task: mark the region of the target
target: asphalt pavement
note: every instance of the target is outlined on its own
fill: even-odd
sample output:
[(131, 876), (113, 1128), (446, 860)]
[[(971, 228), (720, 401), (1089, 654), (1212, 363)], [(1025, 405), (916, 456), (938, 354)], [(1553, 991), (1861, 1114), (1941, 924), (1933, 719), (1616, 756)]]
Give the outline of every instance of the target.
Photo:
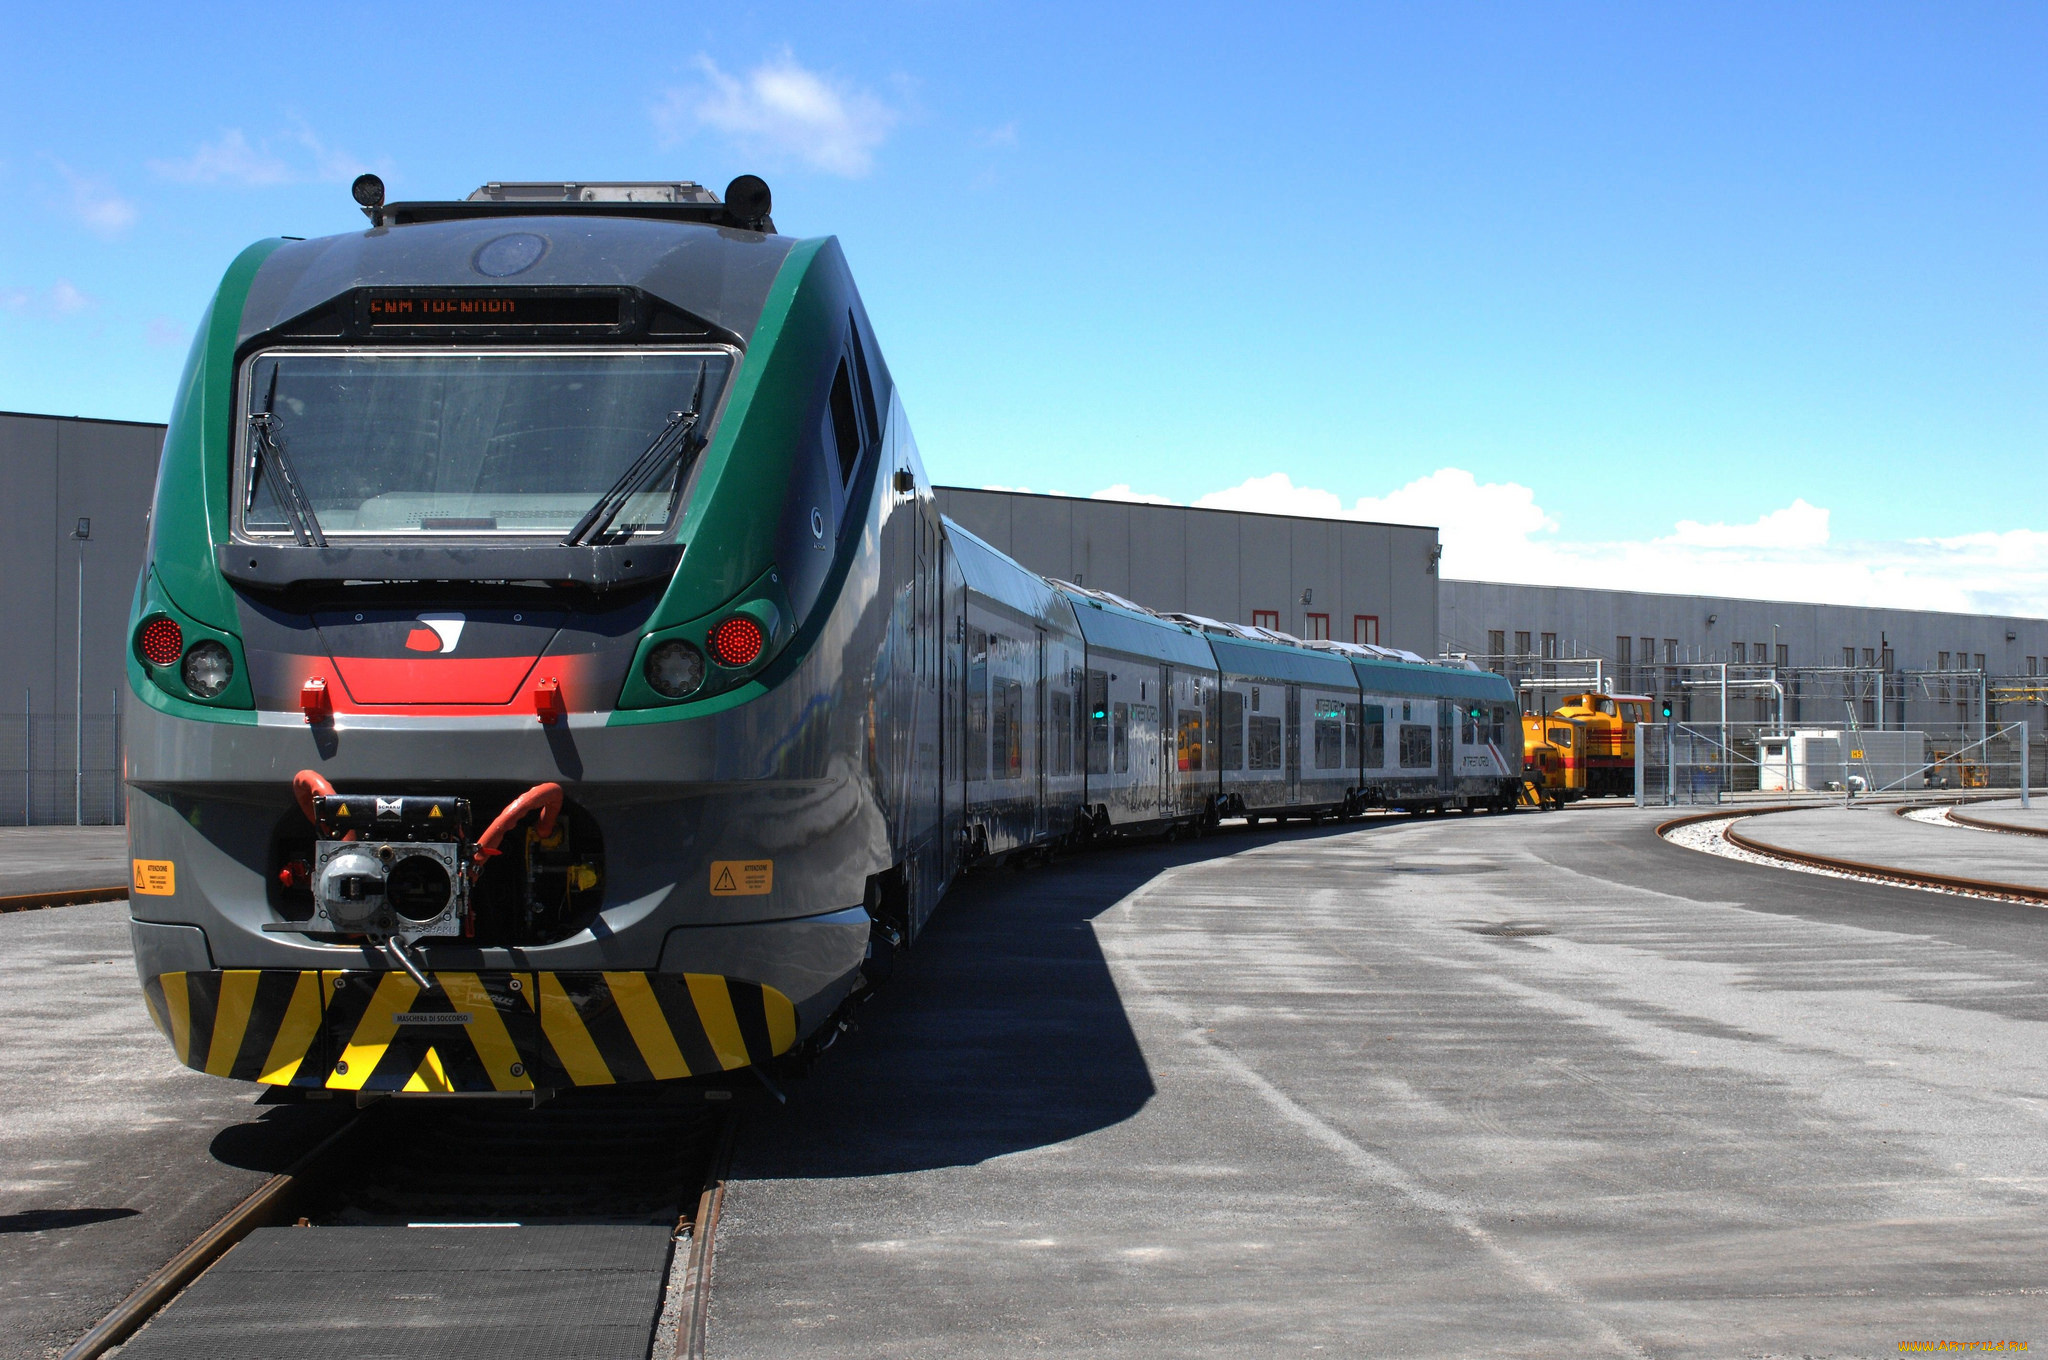
[(133, 965), (125, 901), (0, 914), (0, 1150), (0, 1360), (40, 1360), (59, 1355), (139, 1284), (273, 1173), (294, 1160), (343, 1109), (337, 1105), (258, 1107), (255, 1088), (194, 1072), (180, 1065), (147, 1017)]
[[(1961, 826), (1918, 821), (1899, 816), (1897, 805), (1868, 804), (1845, 808), (1838, 805), (1743, 819), (1736, 828), (1743, 838), (1760, 845), (1907, 871), (2048, 889), (2048, 838), (2003, 834)], [(1962, 809), (1968, 815), (1979, 815), (1974, 807)], [(2015, 808), (2007, 817), (2023, 815)]]
[(131, 881), (125, 827), (36, 827), (0, 827), (0, 897), (91, 888), (123, 887)]
[(1780, 871), (1685, 851), (1651, 835), (1662, 814), (1614, 811), (1404, 821), (1112, 851), (969, 882), (949, 901), (894, 983), (781, 1110), (751, 1116), (719, 1233), (710, 1346), (716, 1357), (1011, 1356), (1819, 1356), (1892, 1355), (1916, 1340), (2038, 1340), (2048, 1282), (2048, 915), (2039, 909)]

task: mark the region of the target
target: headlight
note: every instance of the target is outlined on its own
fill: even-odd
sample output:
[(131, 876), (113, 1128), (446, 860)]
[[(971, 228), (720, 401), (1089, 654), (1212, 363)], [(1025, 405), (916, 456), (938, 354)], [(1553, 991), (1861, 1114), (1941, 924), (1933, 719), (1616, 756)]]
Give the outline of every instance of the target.
[(706, 666), (703, 654), (692, 644), (679, 640), (671, 640), (656, 647), (650, 652), (644, 666), (644, 674), (650, 686), (665, 697), (682, 699), (700, 688), (705, 678)]
[(226, 689), (233, 677), (234, 669), (231, 655), (223, 645), (213, 640), (202, 640), (191, 647), (185, 654), (182, 669), (182, 677), (187, 687), (194, 693), (205, 698), (217, 697)]

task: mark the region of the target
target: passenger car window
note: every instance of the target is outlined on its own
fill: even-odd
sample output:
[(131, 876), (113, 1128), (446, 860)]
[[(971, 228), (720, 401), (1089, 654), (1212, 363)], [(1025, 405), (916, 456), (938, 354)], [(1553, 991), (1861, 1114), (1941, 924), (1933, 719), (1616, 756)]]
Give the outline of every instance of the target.
[(1316, 699), (1314, 705), (1313, 758), (1317, 770), (1334, 770), (1343, 768), (1344, 706), (1340, 700)]
[(1108, 774), (1110, 766), (1110, 715), (1107, 696), (1107, 672), (1089, 669), (1086, 673), (1087, 696), (1086, 709), (1088, 724), (1087, 749), (1087, 771), (1092, 774)]
[(1111, 742), (1113, 773), (1125, 773), (1129, 772), (1129, 738), (1130, 704), (1123, 702), (1113, 704)]
[(1250, 770), (1278, 770), (1282, 768), (1284, 752), (1280, 716), (1255, 716), (1248, 719), (1247, 765)]
[(969, 780), (984, 779), (988, 777), (989, 731), (989, 694), (988, 633), (971, 627), (968, 631), (969, 660), (968, 664), (966, 716), (967, 722), (966, 753), (966, 776)]
[(1428, 769), (1434, 767), (1433, 748), (1433, 729), (1426, 724), (1403, 724), (1400, 728), (1399, 758), (1401, 769)]
[(849, 482), (858, 464), (863, 442), (863, 431), (858, 417), (853, 386), (847, 361), (841, 358), (831, 388), (827, 424), (832, 446), (836, 451), (842, 484)]
[(1221, 770), (1237, 771), (1244, 769), (1244, 731), (1245, 697), (1241, 692), (1227, 690), (1222, 693), (1220, 706)]
[(1203, 724), (1201, 711), (1194, 709), (1179, 709), (1177, 715), (1176, 761), (1178, 770), (1185, 772), (1203, 770)]

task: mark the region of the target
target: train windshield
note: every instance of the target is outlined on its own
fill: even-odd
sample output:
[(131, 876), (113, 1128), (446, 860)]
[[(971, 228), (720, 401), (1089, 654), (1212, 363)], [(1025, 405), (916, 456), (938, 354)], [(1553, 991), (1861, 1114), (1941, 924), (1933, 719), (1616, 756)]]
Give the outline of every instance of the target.
[(665, 528), (680, 504), (693, 455), (706, 440), (734, 359), (729, 351), (338, 351), (258, 353), (246, 366), (236, 491), (243, 532), (292, 537), (306, 510), (328, 536), (554, 536), (576, 531), (600, 502), (616, 509), (605, 522), (608, 535)]

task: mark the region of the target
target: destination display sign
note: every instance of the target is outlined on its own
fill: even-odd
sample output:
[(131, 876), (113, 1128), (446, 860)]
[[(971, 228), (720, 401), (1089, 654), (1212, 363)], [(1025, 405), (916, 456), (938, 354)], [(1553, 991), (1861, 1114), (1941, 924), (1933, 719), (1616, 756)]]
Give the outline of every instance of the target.
[(360, 323), (372, 331), (393, 330), (566, 327), (583, 328), (618, 328), (623, 320), (620, 294), (577, 294), (477, 291), (379, 291), (362, 294), (357, 305)]

